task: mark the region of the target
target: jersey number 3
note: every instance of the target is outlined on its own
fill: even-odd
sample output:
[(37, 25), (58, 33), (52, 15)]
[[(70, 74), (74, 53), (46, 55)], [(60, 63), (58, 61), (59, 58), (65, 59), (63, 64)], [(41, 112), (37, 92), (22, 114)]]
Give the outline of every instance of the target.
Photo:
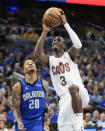
[(34, 99), (36, 100), (29, 100), (29, 109), (38, 109), (39, 107), (39, 99)]
[(60, 76), (61, 84), (64, 86), (67, 84), (65, 78), (65, 76)]

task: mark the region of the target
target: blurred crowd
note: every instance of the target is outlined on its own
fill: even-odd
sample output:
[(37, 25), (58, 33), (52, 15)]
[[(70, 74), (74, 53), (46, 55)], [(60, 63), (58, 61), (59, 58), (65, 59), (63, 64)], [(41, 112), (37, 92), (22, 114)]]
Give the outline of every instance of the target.
[[(12, 96), (12, 87), (20, 78), (24, 77), (24, 74), (22, 69), (23, 65), (24, 58), (29, 55), (33, 53), (33, 51), (35, 44), (38, 39), (40, 34), (41, 28), (40, 24), (39, 23), (39, 28), (35, 28), (30, 26), (30, 21), (27, 22), (26, 26), (20, 26), (20, 22), (19, 24), (18, 20), (20, 18), (12, 14), (7, 18), (10, 22), (6, 25), (2, 24), (0, 26), (0, 130), (7, 131), (15, 131), (15, 127), (16, 121), (14, 120), (12, 108), (12, 100), (11, 102)], [(101, 127), (105, 128), (105, 49), (104, 51), (105, 45), (105, 31), (101, 32), (99, 37), (97, 39), (93, 32), (89, 31), (85, 36), (81, 36), (80, 38), (83, 43), (83, 47), (80, 52), (78, 56), (78, 67), (85, 87), (88, 91), (90, 99), (90, 101), (88, 105), (84, 110), (84, 124), (85, 128)], [(47, 97), (47, 101), (48, 105), (54, 112), (54, 115), (51, 119), (48, 114), (48, 113), (45, 114), (44, 127), (46, 131), (56, 131), (57, 129), (57, 120), (59, 111), (58, 104), (59, 99), (54, 90), (48, 68), (43, 68), (41, 64), (36, 62), (38, 71), (37, 72), (38, 76), (47, 80), (49, 84), (49, 88)], [(52, 54), (51, 49), (52, 42), (53, 38), (57, 35), (63, 35), (67, 44), (67, 48), (71, 47), (71, 42), (68, 36), (66, 34), (64, 29), (60, 33), (58, 28), (57, 31), (51, 31), (51, 32), (46, 39), (45, 49), (44, 52), (51, 55)], [(34, 25), (36, 20), (34, 14), (32, 18)], [(33, 40), (34, 45), (32, 48), (30, 44)], [(23, 44), (25, 39), (26, 43), (28, 40), (28, 44)], [(89, 46), (91, 47), (93, 48), (89, 48)]]
[[(44, 8), (38, 8), (38, 7), (27, 10), (25, 8), (23, 9), (18, 7), (14, 7), (15, 9), (15, 10), (10, 7), (6, 8), (0, 8), (0, 43), (2, 44), (6, 42), (14, 42), (19, 44), (26, 43), (32, 43), (32, 44), (37, 42), (39, 36), (40, 36), (42, 29), (42, 21), (43, 15), (46, 9)], [(68, 22), (69, 22), (71, 27), (75, 30), (78, 35), (79, 33), (79, 37), (84, 44), (82, 45), (84, 45), (91, 48), (96, 47), (105, 48), (105, 33), (104, 26), (102, 23), (100, 27), (100, 22), (95, 22), (97, 23), (97, 25), (91, 22), (90, 20), (90, 23), (86, 20), (82, 19), (75, 22), (75, 20), (74, 19), (74, 23), (71, 22), (72, 12), (69, 14), (66, 12), (69, 11), (65, 9), (65, 13), (67, 17)], [(65, 39), (67, 44), (69, 40), (70, 41), (68, 36), (66, 32), (62, 26), (61, 26), (54, 29), (53, 29), (51, 33), (47, 34), (50, 36), (50, 35), (54, 37), (56, 35), (61, 35), (66, 38)], [(53, 37), (48, 38), (48, 39), (51, 43), (52, 38)], [(89, 27), (89, 30), (83, 29), (86, 28)], [(104, 24), (103, 20), (101, 23), (103, 22)], [(97, 21), (97, 19), (95, 20)], [(90, 27), (91, 25), (91, 29)], [(83, 33), (80, 33), (81, 32)], [(93, 43), (95, 44), (92, 44)]]

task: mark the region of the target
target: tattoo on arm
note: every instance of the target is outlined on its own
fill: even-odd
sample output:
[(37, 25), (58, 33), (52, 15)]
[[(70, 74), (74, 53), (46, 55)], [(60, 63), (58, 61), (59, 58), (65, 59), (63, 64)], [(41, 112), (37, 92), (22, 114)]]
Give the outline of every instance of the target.
[(47, 92), (49, 85), (47, 81), (46, 80), (42, 80), (43, 86), (46, 92)]
[(21, 122), (21, 118), (20, 105), (21, 98), (20, 94), (16, 91), (15, 90), (14, 88), (12, 92), (12, 96), (13, 110), (14, 116), (17, 122)]

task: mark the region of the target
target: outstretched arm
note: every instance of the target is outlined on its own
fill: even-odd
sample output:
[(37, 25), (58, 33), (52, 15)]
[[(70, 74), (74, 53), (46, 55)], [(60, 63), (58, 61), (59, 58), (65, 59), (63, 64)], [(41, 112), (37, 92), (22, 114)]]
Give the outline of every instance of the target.
[(44, 46), (45, 39), (47, 35), (50, 30), (51, 29), (43, 24), (43, 31), (38, 41), (34, 50), (34, 54), (35, 56), (38, 60), (39, 61), (44, 65), (46, 65), (48, 62), (48, 58), (49, 58), (46, 54), (42, 53)]
[(78, 53), (78, 51), (82, 46), (81, 42), (78, 37), (77, 35), (70, 26), (67, 22), (65, 14), (63, 12), (62, 17), (62, 22), (65, 28), (68, 33), (73, 44), (73, 46), (69, 49), (67, 50), (69, 51), (67, 51), (70, 56), (74, 62), (75, 60), (75, 59)]

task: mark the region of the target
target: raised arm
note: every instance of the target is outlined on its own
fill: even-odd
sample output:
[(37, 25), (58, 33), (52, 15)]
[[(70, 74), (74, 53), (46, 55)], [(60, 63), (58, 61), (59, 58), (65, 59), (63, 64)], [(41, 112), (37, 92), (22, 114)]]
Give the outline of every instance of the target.
[(68, 33), (73, 44), (73, 46), (69, 49), (67, 51), (70, 56), (75, 63), (76, 61), (76, 59), (75, 59), (77, 55), (79, 50), (82, 46), (81, 42), (78, 37), (77, 35), (70, 26), (67, 22), (66, 17), (64, 13), (62, 13), (62, 22), (65, 28)]
[(13, 113), (16, 120), (18, 124), (20, 130), (23, 130), (23, 124), (21, 120), (21, 114), (20, 110), (21, 100), (21, 86), (19, 82), (17, 83), (13, 86), (12, 95), (13, 111)]
[(47, 35), (50, 30), (51, 29), (43, 24), (43, 30), (41, 35), (38, 41), (37, 42), (36, 46), (34, 50), (34, 54), (38, 61), (39, 61), (44, 65), (46, 65), (48, 62), (49, 56), (45, 55), (47, 54), (42, 53), (44, 47), (44, 43)]

